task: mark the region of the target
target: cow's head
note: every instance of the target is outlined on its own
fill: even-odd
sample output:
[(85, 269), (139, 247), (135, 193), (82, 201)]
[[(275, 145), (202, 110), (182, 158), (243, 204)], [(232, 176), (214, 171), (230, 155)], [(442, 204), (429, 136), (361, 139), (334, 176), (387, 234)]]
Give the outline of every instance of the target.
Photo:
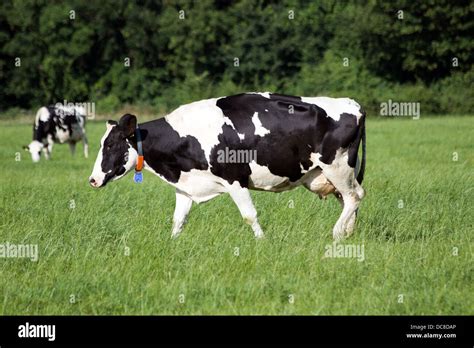
[(23, 146), (23, 148), (31, 154), (33, 162), (39, 162), (41, 154), (42, 149), (43, 151), (44, 145), (44, 144), (39, 141), (35, 140), (28, 145)]
[(134, 115), (126, 114), (121, 117), (118, 123), (115, 121), (108, 121), (106, 124), (106, 131), (101, 140), (99, 152), (91, 175), (89, 178), (89, 182), (92, 187), (97, 188), (105, 186), (111, 180), (116, 180), (122, 177), (130, 171), (135, 166), (138, 157), (138, 153), (132, 145), (129, 139), (133, 136), (136, 128), (137, 120)]

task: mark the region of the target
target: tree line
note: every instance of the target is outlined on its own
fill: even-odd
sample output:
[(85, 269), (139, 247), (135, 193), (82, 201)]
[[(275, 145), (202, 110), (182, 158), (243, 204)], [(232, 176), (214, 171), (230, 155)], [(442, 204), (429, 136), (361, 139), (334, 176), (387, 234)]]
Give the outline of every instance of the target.
[(100, 111), (112, 111), (124, 104), (143, 104), (161, 110), (168, 110), (186, 102), (247, 91), (273, 91), (286, 94), (313, 96), (322, 95), (352, 97), (361, 102), (369, 111), (376, 112), (380, 103), (389, 100), (420, 102), (423, 113), (472, 113), (474, 102), (472, 84), (474, 80), (473, 58), (474, 4), (470, 1), (429, 0), (421, 2), (407, 1), (297, 1), (244, 0), (160, 1), (143, 0), (129, 1), (91, 1), (3, 0), (0, 4), (0, 110), (15, 108), (31, 109), (46, 104), (66, 100), (75, 102), (94, 101)]

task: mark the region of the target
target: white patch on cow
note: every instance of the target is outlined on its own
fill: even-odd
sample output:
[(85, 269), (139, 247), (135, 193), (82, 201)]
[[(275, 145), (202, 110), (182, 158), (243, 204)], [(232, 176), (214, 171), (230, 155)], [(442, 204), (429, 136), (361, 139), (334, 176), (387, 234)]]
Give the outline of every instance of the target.
[(266, 91), (268, 92), (249, 92), (245, 94), (257, 94), (269, 99), (270, 99), (270, 92)]
[(44, 146), (42, 143), (36, 140), (33, 140), (28, 146), (28, 150), (30, 153), (32, 157), (33, 162), (39, 162), (40, 158), (40, 154)]
[[(224, 116), (224, 124), (231, 126), (233, 130), (237, 132), (235, 127), (232, 121), (226, 116)], [(244, 140), (245, 136), (245, 134), (241, 133), (237, 133), (240, 140)]]
[(226, 116), (224, 116), (224, 124), (231, 126), (233, 130), (234, 129), (235, 131), (235, 127), (232, 121)]
[[(318, 165), (319, 162), (320, 164), (319, 158), (322, 156), (318, 153), (311, 153), (309, 159), (312, 163), (312, 165), (307, 169), (305, 169), (302, 163), (300, 163), (300, 167), (301, 173), (305, 174), (314, 170)], [(311, 145), (308, 144), (308, 147), (311, 148)]]
[(282, 191), (288, 189), (291, 185), (288, 177), (282, 177), (271, 173), (267, 166), (263, 166), (258, 164), (254, 161), (249, 163), (251, 171), (250, 180), (251, 184), (251, 188), (263, 190), (268, 191)]
[(195, 102), (188, 104), (182, 106), (166, 116), (165, 119), (176, 132), (182, 137), (190, 135), (196, 138), (204, 151), (206, 159), (209, 161), (210, 153), (213, 147), (219, 143), (218, 135), (222, 133), (222, 126), (228, 121), (233, 127), (231, 120), (226, 121), (222, 110), (215, 105), (219, 98), (214, 98)]
[(39, 121), (46, 122), (50, 119), (50, 113), (46, 107), (41, 107), (37, 112), (36, 116), (36, 120), (35, 125), (37, 126), (39, 123)]
[(321, 156), (321, 154), (320, 153), (316, 153), (312, 152), (310, 155), (310, 160), (311, 160), (313, 164), (319, 163), (323, 163), (319, 160)]
[(301, 97), (302, 101), (303, 102), (316, 105), (323, 109), (327, 114), (331, 118), (339, 122), (340, 117), (342, 113), (346, 113), (355, 115), (357, 119), (357, 124), (362, 115), (360, 111), (360, 105), (352, 99), (348, 98), (340, 98), (318, 97)]
[[(227, 125), (231, 126), (233, 130), (237, 131), (232, 121), (226, 116), (224, 116), (224, 123)], [(244, 140), (245, 138), (245, 134), (241, 133), (237, 133), (240, 140)]]
[(103, 145), (115, 125), (111, 125), (107, 123), (107, 127), (106, 132), (102, 138), (100, 142), (101, 145), (99, 150), (98, 153), (90, 179), (94, 179), (95, 183), (91, 185), (95, 186), (93, 187), (98, 187), (102, 186), (104, 180), (107, 173), (103, 172), (102, 168), (103, 152)]
[[(310, 159), (313, 163), (313, 167), (318, 166), (322, 168), (324, 170), (325, 167), (329, 167), (329, 166), (338, 168), (339, 167), (348, 167), (348, 149), (339, 148), (336, 151), (335, 157), (332, 163), (328, 164), (323, 163), (320, 159), (323, 156), (319, 153), (311, 153), (310, 158)], [(352, 167), (350, 171), (353, 171)]]
[(144, 168), (159, 177), (166, 182), (178, 189), (184, 194), (193, 200), (194, 202), (199, 203), (205, 202), (225, 192), (227, 192), (225, 188), (225, 180), (217, 176), (206, 170), (202, 170), (192, 169), (188, 172), (182, 171), (179, 179), (176, 183), (168, 181), (165, 177), (154, 171), (152, 167), (148, 165), (145, 158)]
[(59, 143), (64, 143), (70, 140), (70, 135), (68, 130), (65, 130), (61, 128), (58, 126), (56, 126), (55, 129), (56, 138)]
[(252, 121), (255, 127), (255, 135), (264, 136), (267, 134), (271, 133), (270, 132), (268, 129), (264, 128), (258, 116), (258, 112), (255, 112), (252, 117)]

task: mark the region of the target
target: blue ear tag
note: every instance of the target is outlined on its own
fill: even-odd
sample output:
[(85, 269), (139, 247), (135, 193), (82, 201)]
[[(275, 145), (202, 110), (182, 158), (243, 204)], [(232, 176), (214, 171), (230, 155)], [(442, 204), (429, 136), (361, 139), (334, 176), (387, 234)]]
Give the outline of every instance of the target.
[(142, 183), (143, 181), (143, 177), (142, 172), (135, 172), (134, 177), (135, 184), (136, 183)]

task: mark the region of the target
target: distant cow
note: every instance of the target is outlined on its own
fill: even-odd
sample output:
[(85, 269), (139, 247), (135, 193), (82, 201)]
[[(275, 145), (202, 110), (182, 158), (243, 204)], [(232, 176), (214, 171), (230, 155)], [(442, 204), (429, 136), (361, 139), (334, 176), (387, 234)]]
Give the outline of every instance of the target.
[[(139, 170), (144, 157), (144, 168), (152, 172), (176, 188), (176, 204), (173, 220), (172, 237), (179, 234), (193, 202), (205, 202), (225, 192), (230, 194), (245, 221), (250, 224), (257, 239), (264, 236), (257, 219), (257, 215), (248, 189), (278, 192), (291, 189), (301, 185), (322, 197), (334, 193), (343, 206), (342, 214), (333, 228), (333, 239), (338, 240), (352, 233), (359, 204), (364, 195), (362, 184), (365, 165), (365, 113), (355, 101), (347, 98), (337, 98), (317, 97), (313, 98), (288, 96), (267, 93), (249, 93), (200, 101), (182, 106), (163, 118), (138, 125), (135, 115), (126, 114), (117, 122), (108, 120), (106, 132), (101, 140), (101, 146), (89, 182), (95, 188), (102, 187), (110, 181), (121, 178), (135, 167)], [(357, 151), (362, 142), (362, 160), (359, 166)]]
[(47, 159), (51, 158), (52, 148), (54, 143), (68, 143), (72, 154), (74, 155), (76, 143), (83, 140), (84, 155), (87, 159), (88, 155), (88, 143), (85, 131), (85, 124), (86, 116), (85, 109), (81, 107), (74, 107), (54, 106), (55, 105), (42, 107), (37, 111), (33, 127), (33, 140), (28, 146), (24, 146), (25, 150), (30, 151), (33, 162), (39, 162), (42, 151)]

